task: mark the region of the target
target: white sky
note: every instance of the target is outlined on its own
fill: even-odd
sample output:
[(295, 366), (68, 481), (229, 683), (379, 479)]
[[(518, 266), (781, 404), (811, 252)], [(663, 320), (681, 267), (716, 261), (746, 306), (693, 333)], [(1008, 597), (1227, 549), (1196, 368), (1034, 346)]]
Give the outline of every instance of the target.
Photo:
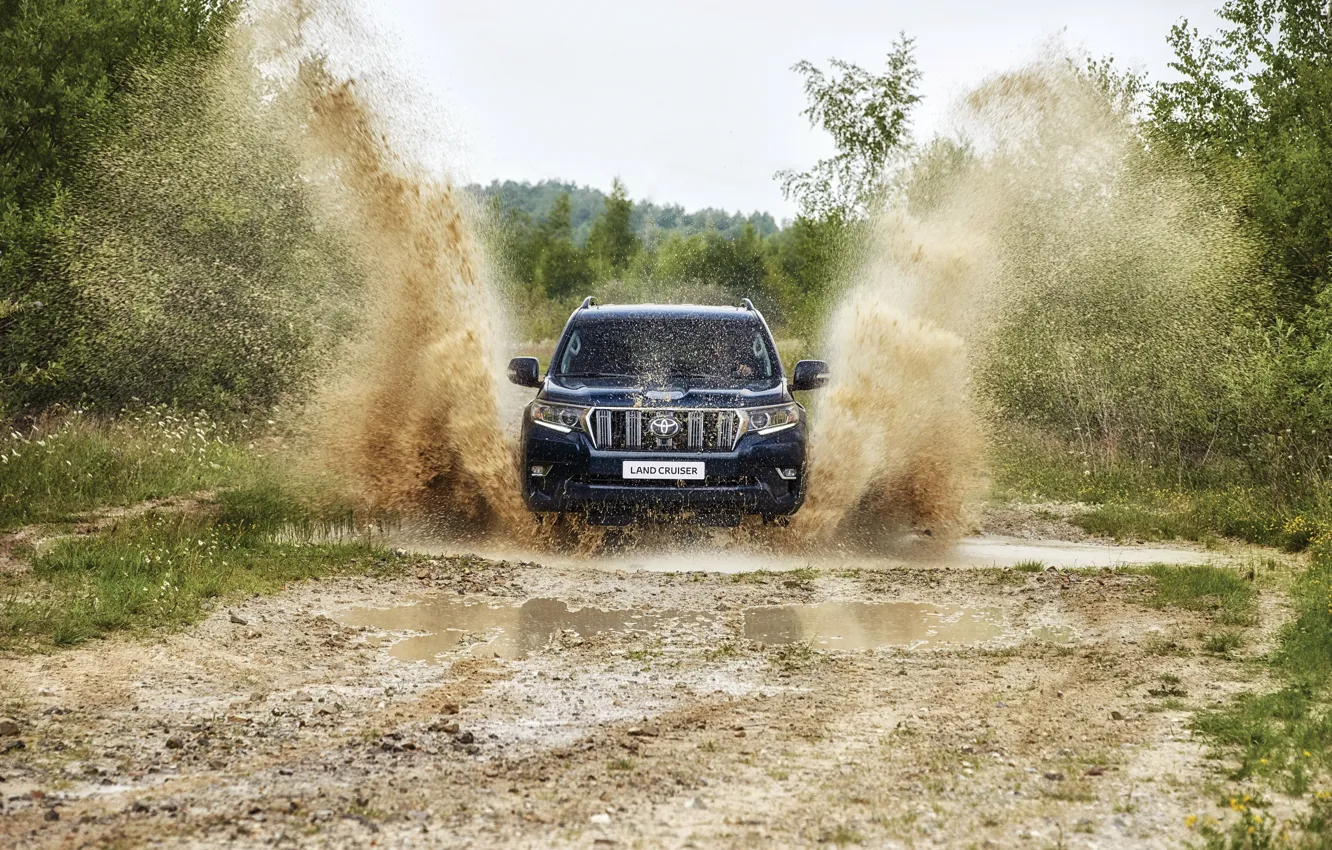
[(1206, 33), (1215, 30), (1217, 0), (989, 0), (842, 0), (643, 3), (632, 0), (509, 0), (505, 2), (451, 2), (447, 0), (359, 0), (371, 20), (384, 30), (395, 71), (419, 84), (418, 98), (437, 107), (452, 125), (439, 131), (460, 143), (453, 169), (466, 180), (562, 178), (606, 189), (618, 174), (634, 197), (698, 207), (770, 211), (780, 219), (794, 213), (772, 176), (779, 168), (805, 168), (831, 151), (825, 137), (798, 114), (805, 106), (801, 81), (789, 67), (804, 58), (823, 66), (831, 56), (881, 71), (888, 46), (902, 29), (915, 38), (925, 100), (917, 113), (916, 137), (927, 137), (946, 115), (950, 103), (987, 75), (1023, 63), (1053, 37), (1098, 56), (1115, 55), (1117, 64), (1166, 76), (1172, 55), (1165, 41), (1171, 25), (1183, 17)]

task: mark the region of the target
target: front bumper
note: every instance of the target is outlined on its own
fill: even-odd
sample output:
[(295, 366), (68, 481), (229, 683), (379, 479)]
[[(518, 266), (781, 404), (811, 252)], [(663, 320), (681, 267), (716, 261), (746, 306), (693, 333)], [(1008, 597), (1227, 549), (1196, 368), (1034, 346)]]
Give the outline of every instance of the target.
[[(805, 490), (805, 424), (764, 436), (754, 433), (743, 435), (733, 451), (683, 452), (602, 451), (595, 448), (586, 434), (576, 431), (565, 434), (526, 422), (523, 429), (522, 488), (526, 504), (533, 512), (577, 512), (626, 518), (659, 515), (699, 514), (787, 516), (795, 513), (803, 503)], [(706, 477), (700, 481), (629, 481), (621, 478), (625, 460), (704, 461)], [(789, 481), (779, 476), (778, 469), (795, 469), (796, 476)], [(532, 466), (549, 466), (545, 476), (533, 476)]]

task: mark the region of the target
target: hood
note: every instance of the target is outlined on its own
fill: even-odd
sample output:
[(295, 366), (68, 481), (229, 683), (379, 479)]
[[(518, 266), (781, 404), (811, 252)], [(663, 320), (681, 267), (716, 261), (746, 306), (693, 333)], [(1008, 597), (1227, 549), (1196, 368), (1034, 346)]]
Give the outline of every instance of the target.
[(588, 385), (575, 381), (564, 384), (547, 377), (537, 398), (545, 400), (587, 406), (662, 408), (729, 408), (762, 406), (792, 401), (784, 380), (773, 387), (764, 389), (683, 386), (651, 387)]

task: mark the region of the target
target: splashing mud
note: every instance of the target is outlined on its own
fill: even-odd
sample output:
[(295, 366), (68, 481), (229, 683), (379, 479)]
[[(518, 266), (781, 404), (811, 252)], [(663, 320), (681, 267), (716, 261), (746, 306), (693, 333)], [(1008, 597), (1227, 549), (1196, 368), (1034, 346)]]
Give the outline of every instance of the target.
[(839, 341), (829, 359), (835, 382), (820, 405), (811, 438), (810, 491), (793, 530), (803, 540), (833, 538), (878, 548), (914, 525), (945, 541), (959, 532), (963, 495), (977, 465), (977, 443), (967, 402), (967, 367), (963, 342), (957, 335), (899, 312), (867, 288), (854, 294), (833, 318), (831, 338)]
[(981, 434), (1032, 424), (1066, 439), (1077, 437), (1111, 452), (1131, 442), (1136, 456), (1188, 450), (1187, 440), (1214, 435), (1236, 398), (1261, 397), (1245, 386), (1256, 370), (1243, 367), (1248, 338), (1236, 319), (1242, 297), (1259, 297), (1249, 274), (1257, 252), (1236, 223), (1233, 209), (1162, 152), (1150, 150), (1108, 88), (1056, 51), (1054, 55), (984, 82), (957, 107), (957, 136), (936, 138), (901, 175), (898, 197), (874, 223), (870, 261), (832, 320), (834, 386), (819, 408), (811, 442), (812, 466), (809, 502), (796, 527), (808, 538), (872, 538), (907, 523), (948, 538), (960, 527), (965, 491), (983, 478)]
[(314, 117), (309, 132), (316, 149), (333, 167), (368, 256), (373, 258), (366, 332), (349, 354), (350, 369), (320, 399), (320, 446), (326, 465), (354, 486), (357, 496), (373, 507), (411, 513), (452, 532), (473, 531), (500, 524), (511, 537), (531, 522), (515, 488), (516, 463), (499, 421), (497, 390), (499, 353), (496, 305), (485, 285), (480, 249), (466, 217), (466, 204), (454, 188), (415, 174), (389, 150), (352, 81), (335, 81), (316, 64), (304, 65), (301, 79)]

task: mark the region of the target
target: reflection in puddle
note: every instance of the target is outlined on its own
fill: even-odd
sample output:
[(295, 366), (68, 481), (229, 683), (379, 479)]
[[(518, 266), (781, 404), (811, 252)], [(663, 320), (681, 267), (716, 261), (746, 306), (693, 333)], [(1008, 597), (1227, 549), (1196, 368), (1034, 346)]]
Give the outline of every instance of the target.
[[(448, 651), (464, 651), (480, 657), (521, 658), (548, 645), (556, 633), (571, 632), (584, 639), (601, 633), (662, 633), (690, 627), (711, 631), (718, 616), (695, 611), (580, 608), (572, 611), (564, 601), (546, 598), (531, 599), (519, 605), (493, 605), (481, 602), (439, 598), (416, 602), (389, 609), (358, 608), (338, 616), (344, 625), (425, 633), (396, 642), (390, 652), (404, 661), (431, 660)], [(1005, 627), (1003, 614), (997, 608), (968, 608), (908, 602), (798, 604), (747, 608), (742, 613), (745, 639), (775, 645), (807, 641), (820, 649), (861, 650), (881, 647), (964, 646), (981, 644), (998, 639), (1019, 640), (1025, 635)], [(1025, 637), (1038, 641), (1066, 645), (1077, 642), (1076, 632), (1064, 625), (1042, 625), (1026, 630)]]
[(750, 640), (779, 644), (808, 641), (818, 648), (837, 649), (867, 649), (886, 646), (916, 646), (939, 643), (967, 645), (986, 642), (1005, 635), (999, 612), (993, 609), (969, 609), (908, 602), (878, 603), (853, 603), (779, 606), (749, 609), (744, 612), (744, 636)]
[(560, 600), (539, 598), (530, 600), (519, 606), (489, 604), (449, 599), (431, 599), (391, 609), (355, 609), (340, 616), (339, 620), (348, 626), (367, 626), (383, 630), (429, 632), (397, 642), (391, 649), (392, 656), (405, 660), (432, 660), (439, 654), (462, 647), (482, 657), (519, 658), (548, 644), (555, 633), (570, 630), (584, 638), (603, 632), (659, 632), (683, 621), (709, 622), (713, 617), (698, 612), (622, 610), (605, 610), (587, 607), (572, 611)]

